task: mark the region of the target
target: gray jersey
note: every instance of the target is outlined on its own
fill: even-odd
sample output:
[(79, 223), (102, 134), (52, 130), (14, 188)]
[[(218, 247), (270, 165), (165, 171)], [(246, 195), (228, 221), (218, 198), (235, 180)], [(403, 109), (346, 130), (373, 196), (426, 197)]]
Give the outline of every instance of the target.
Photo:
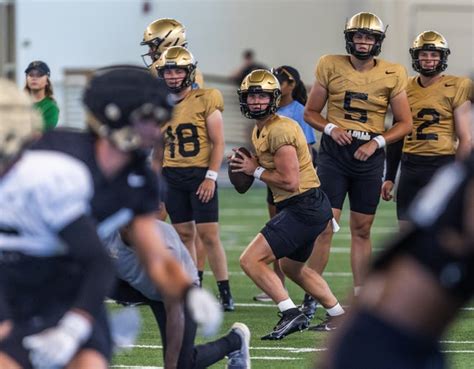
[[(105, 242), (115, 263), (118, 277), (127, 282), (134, 288), (151, 300), (160, 301), (163, 299), (153, 283), (148, 276), (134, 249), (128, 246), (122, 241), (118, 232), (110, 239)], [(163, 238), (166, 246), (180, 263), (188, 274), (195, 285), (199, 285), (199, 281), (196, 267), (188, 251), (173, 226), (161, 221), (157, 220), (156, 225), (158, 231)]]
[(87, 168), (82, 162), (61, 153), (45, 151), (41, 152), (25, 152), (21, 158), (0, 180), (0, 251), (17, 251), (32, 256), (45, 257), (61, 255), (67, 253), (67, 248), (58, 235), (62, 229), (81, 216), (89, 213), (89, 204), (93, 194), (93, 185), (91, 176)]

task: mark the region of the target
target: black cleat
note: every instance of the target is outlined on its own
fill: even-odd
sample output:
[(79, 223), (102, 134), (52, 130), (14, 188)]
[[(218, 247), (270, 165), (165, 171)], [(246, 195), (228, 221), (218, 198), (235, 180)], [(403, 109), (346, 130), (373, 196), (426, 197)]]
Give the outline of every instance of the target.
[(327, 332), (333, 331), (337, 329), (338, 328), (341, 321), (345, 314), (337, 316), (326, 316), (326, 319), (324, 320), (320, 323), (309, 327), (308, 330), (312, 331)]
[(310, 321), (314, 318), (318, 302), (311, 296), (305, 293), (303, 301), (299, 308), (301, 312), (307, 316)]
[(226, 291), (226, 292), (219, 294), (218, 297), (221, 305), (224, 312), (231, 312), (235, 310), (234, 302), (231, 294), (230, 291)]
[(294, 308), (286, 311), (282, 313), (278, 313), (281, 318), (277, 324), (274, 328), (272, 332), (265, 336), (261, 337), (262, 340), (279, 340), (292, 333), (306, 329), (309, 325), (309, 320), (304, 314), (300, 312), (298, 308)]

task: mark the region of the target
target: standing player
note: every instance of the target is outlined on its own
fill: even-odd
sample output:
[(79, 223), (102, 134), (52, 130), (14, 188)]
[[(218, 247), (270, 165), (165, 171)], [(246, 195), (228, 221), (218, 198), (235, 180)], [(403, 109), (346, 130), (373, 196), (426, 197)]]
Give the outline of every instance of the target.
[[(156, 68), (152, 67), (152, 64), (157, 61), (162, 53), (168, 48), (172, 46), (181, 46), (187, 48), (187, 42), (185, 26), (175, 19), (167, 18), (161, 18), (150, 23), (145, 30), (141, 45), (149, 48), (148, 53), (141, 55), (145, 64), (149, 69), (153, 76), (157, 76), (157, 72)], [(196, 255), (194, 259), (197, 265), (200, 282), (201, 286), (203, 280), (206, 258), (206, 251), (198, 234), (196, 233), (195, 241)], [(193, 89), (204, 87), (204, 81), (203, 76), (200, 70), (196, 68), (195, 80), (192, 85)], [(166, 210), (162, 202), (160, 207), (160, 211), (158, 216), (160, 220), (165, 220), (167, 216)], [(160, 165), (162, 159), (153, 157), (154, 165)]]
[(79, 369), (96, 368), (107, 368), (106, 357), (98, 347), (105, 339), (102, 325), (106, 323), (103, 301), (112, 286), (114, 274), (112, 265), (98, 237), (93, 219), (89, 215), (90, 201), (93, 194), (93, 180), (86, 166), (78, 160), (58, 152), (22, 152), (41, 129), (41, 118), (35, 116), (30, 100), (10, 82), (0, 79), (0, 295), (0, 367), (5, 369), (60, 368), (70, 364)]
[(433, 31), (425, 31), (416, 37), (410, 50), (413, 69), (420, 74), (410, 78), (408, 83), (407, 92), (413, 118), (413, 131), (404, 140), (389, 146), (387, 154), (387, 172), (385, 181), (382, 188), (382, 196), (384, 200), (390, 200), (398, 165), (401, 157), (401, 167), (400, 180), (397, 192), (397, 216), (401, 227), (406, 226), (406, 213), (408, 206), (415, 197), (419, 190), (427, 184), (437, 169), (443, 165), (452, 161), (456, 158), (463, 159), (471, 152), (470, 110), (471, 106), (469, 99), (471, 84), (470, 79), (442, 74), (447, 67), (447, 59), (450, 52), (447, 41), (440, 33)]
[(276, 273), (267, 265), (279, 259), (281, 268), (285, 275), (321, 302), (330, 316), (341, 316), (344, 311), (322, 277), (315, 271), (305, 266), (306, 261), (312, 252), (314, 241), (332, 219), (330, 204), (324, 192), (319, 189), (319, 180), (313, 166), (307, 143), (301, 128), (295, 121), (275, 114), (281, 95), (280, 85), (277, 79), (271, 72), (264, 70), (257, 70), (252, 72), (244, 79), (238, 92), (242, 112), (245, 117), (255, 120), (256, 124), (252, 134), (252, 141), (257, 155), (250, 157), (236, 150), (242, 157), (231, 158), (230, 164), (235, 172), (242, 172), (261, 180), (270, 186), (279, 213), (269, 221), (241, 255), (240, 260), (241, 267), (257, 286), (270, 296), (280, 310), (281, 318), (272, 332), (261, 338), (273, 340), (282, 338), (309, 325), (309, 320), (294, 304)]
[[(385, 28), (382, 22), (376, 15), (369, 13), (358, 13), (349, 19), (345, 29), (346, 49), (350, 55), (328, 55), (321, 57), (316, 69), (316, 80), (311, 91), (305, 110), (305, 119), (310, 125), (323, 132), (318, 160), (318, 173), (321, 179), (322, 188), (329, 196), (335, 219), (339, 221), (345, 197), (348, 193), (350, 202), (351, 262), (354, 283), (354, 293), (357, 294), (362, 285), (371, 254), (370, 232), (379, 200), (384, 166), (384, 145), (401, 139), (411, 131), (412, 124), (410, 111), (405, 90), (407, 81), (406, 70), (401, 66), (374, 57), (380, 53), (385, 33)], [(329, 225), (319, 238), (309, 264), (318, 272), (322, 273), (328, 261), (333, 231)], [(384, 121), (389, 104), (394, 116), (394, 126), (385, 132)], [(324, 118), (321, 113), (327, 102), (327, 114)]]
[(163, 175), (168, 183), (168, 194), (165, 204), (173, 225), (191, 254), (195, 259), (195, 233), (197, 232), (207, 252), (209, 263), (217, 282), (223, 311), (234, 311), (234, 305), (229, 285), (226, 255), (220, 240), (218, 220), (218, 207), (217, 176), (224, 153), (224, 142), (222, 113), (223, 107), (223, 99), (219, 91), (214, 89), (191, 89), (195, 78), (196, 62), (191, 53), (183, 47), (176, 46), (167, 49), (153, 66), (157, 71), (159, 78), (164, 80), (176, 104), (172, 120), (163, 127), (165, 138), (163, 165)]
[[(160, 126), (171, 118), (172, 109), (168, 102), (168, 95), (165, 87), (141, 68), (124, 66), (113, 68), (106, 68), (97, 72), (85, 90), (83, 100), (87, 113), (87, 123), (89, 130), (85, 132), (59, 130), (47, 132), (35, 146), (36, 150), (61, 152), (80, 160), (87, 166), (94, 179), (94, 193), (91, 203), (91, 212), (98, 224), (98, 233), (106, 242), (121, 227), (129, 224), (129, 237), (144, 265), (150, 278), (166, 297), (185, 301), (189, 308), (194, 319), (209, 324), (210, 328), (217, 328), (221, 317), (219, 306), (207, 292), (198, 288), (193, 288), (190, 280), (182, 268), (167, 250), (155, 227), (154, 213), (158, 205), (158, 185), (155, 174), (149, 167), (147, 160), (148, 149), (153, 148), (160, 135)], [(110, 354), (110, 343), (106, 334), (104, 340), (98, 343), (98, 349), (107, 358)]]

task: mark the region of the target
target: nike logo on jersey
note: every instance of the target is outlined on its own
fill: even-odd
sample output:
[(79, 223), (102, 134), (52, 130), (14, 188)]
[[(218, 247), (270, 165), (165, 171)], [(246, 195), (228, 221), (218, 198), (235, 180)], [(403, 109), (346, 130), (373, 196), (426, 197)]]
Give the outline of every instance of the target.
[(143, 187), (143, 186), (145, 183), (145, 177), (131, 173), (131, 174), (128, 175), (127, 180), (128, 183), (130, 187), (138, 188), (139, 187)]
[(199, 94), (201, 95), (195, 95), (195, 98), (198, 98), (203, 96), (203, 94)]
[(446, 83), (445, 86), (446, 87), (452, 87), (456, 84), (450, 84)]
[(394, 71), (385, 71), (385, 75), (386, 73), (387, 75), (397, 73)]

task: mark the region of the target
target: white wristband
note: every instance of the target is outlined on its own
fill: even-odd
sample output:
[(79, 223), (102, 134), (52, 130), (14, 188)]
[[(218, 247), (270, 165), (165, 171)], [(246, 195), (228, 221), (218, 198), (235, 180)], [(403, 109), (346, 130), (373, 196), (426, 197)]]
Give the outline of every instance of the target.
[(258, 166), (255, 170), (253, 174), (253, 175), (256, 179), (260, 179), (261, 177), (261, 176), (266, 169), (260, 166)]
[(218, 175), (219, 174), (215, 171), (209, 170), (207, 170), (205, 177), (206, 179), (210, 179), (214, 181), (217, 181)]
[(379, 149), (380, 149), (386, 146), (386, 142), (385, 138), (381, 135), (379, 135), (373, 138), (373, 139), (377, 144)]
[(331, 123), (327, 123), (324, 128), (324, 132), (325, 134), (330, 136), (333, 129), (337, 128), (337, 126), (335, 124)]

